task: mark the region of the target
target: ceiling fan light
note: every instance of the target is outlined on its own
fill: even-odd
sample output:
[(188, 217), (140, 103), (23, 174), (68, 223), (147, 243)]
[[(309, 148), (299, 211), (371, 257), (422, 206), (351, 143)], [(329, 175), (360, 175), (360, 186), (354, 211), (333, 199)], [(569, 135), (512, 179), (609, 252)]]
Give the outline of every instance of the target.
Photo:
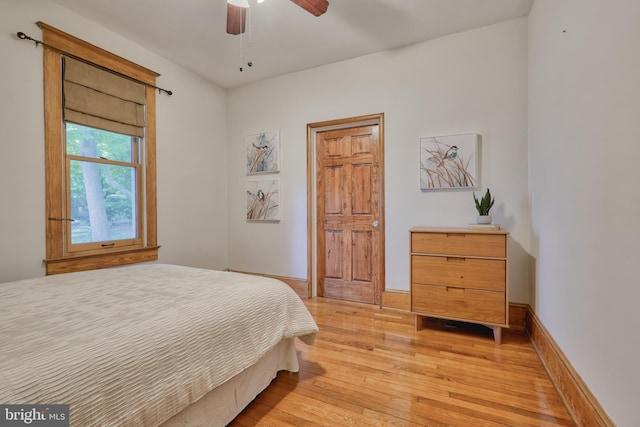
[(235, 6), (245, 8), (249, 8), (249, 4), (248, 0), (227, 0), (227, 3)]

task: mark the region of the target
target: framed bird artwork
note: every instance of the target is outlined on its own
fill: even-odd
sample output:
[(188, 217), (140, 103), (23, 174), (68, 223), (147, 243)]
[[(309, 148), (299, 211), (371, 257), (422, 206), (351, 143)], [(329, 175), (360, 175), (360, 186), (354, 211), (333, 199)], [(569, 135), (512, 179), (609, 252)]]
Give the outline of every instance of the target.
[(261, 132), (256, 134), (248, 135), (246, 139), (246, 161), (247, 175), (266, 173), (275, 173), (279, 172), (279, 133), (276, 129), (275, 131)]
[(280, 184), (279, 180), (263, 180), (253, 181), (247, 181), (247, 204), (246, 217), (247, 221), (257, 221), (278, 222), (280, 219)]
[(478, 187), (479, 173), (479, 134), (461, 134), (457, 135), (426, 137), (420, 138), (420, 187), (421, 191), (432, 190), (455, 189), (473, 189)]

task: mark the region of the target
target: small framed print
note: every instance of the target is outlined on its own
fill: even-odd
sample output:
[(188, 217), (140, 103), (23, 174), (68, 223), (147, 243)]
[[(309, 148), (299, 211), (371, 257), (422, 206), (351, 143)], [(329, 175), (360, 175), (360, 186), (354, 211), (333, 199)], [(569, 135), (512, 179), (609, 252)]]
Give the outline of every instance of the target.
[(279, 172), (279, 132), (276, 130), (246, 136), (246, 161), (247, 175), (267, 173), (275, 173)]
[(247, 181), (247, 206), (246, 217), (247, 221), (255, 221), (280, 222), (280, 184), (279, 180), (258, 180), (256, 181)]

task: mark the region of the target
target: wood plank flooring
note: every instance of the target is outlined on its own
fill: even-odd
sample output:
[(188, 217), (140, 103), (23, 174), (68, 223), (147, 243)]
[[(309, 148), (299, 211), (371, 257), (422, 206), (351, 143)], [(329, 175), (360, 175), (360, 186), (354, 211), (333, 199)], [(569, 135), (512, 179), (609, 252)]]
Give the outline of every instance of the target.
[(308, 346), (296, 340), (301, 372), (293, 374), (283, 372), (229, 425), (239, 426), (573, 426), (570, 416), (546, 373), (525, 333), (504, 330), (502, 346), (494, 344), (491, 329), (461, 325), (457, 327), (445, 322), (430, 318), (425, 329), (415, 332), (413, 316), (389, 310), (380, 310), (376, 306), (321, 298), (303, 300), (319, 325), (320, 331), (314, 344)]

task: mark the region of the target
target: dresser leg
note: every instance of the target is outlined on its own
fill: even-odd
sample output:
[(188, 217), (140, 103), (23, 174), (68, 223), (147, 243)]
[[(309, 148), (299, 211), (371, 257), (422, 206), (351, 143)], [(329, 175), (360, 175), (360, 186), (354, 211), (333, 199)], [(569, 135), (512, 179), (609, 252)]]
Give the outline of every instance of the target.
[(424, 320), (425, 318), (426, 320), (427, 316), (416, 315), (415, 318), (415, 330), (418, 331), (423, 329), (424, 327)]
[(493, 330), (494, 340), (496, 344), (500, 345), (502, 341), (502, 328), (497, 326), (491, 326), (491, 327)]

